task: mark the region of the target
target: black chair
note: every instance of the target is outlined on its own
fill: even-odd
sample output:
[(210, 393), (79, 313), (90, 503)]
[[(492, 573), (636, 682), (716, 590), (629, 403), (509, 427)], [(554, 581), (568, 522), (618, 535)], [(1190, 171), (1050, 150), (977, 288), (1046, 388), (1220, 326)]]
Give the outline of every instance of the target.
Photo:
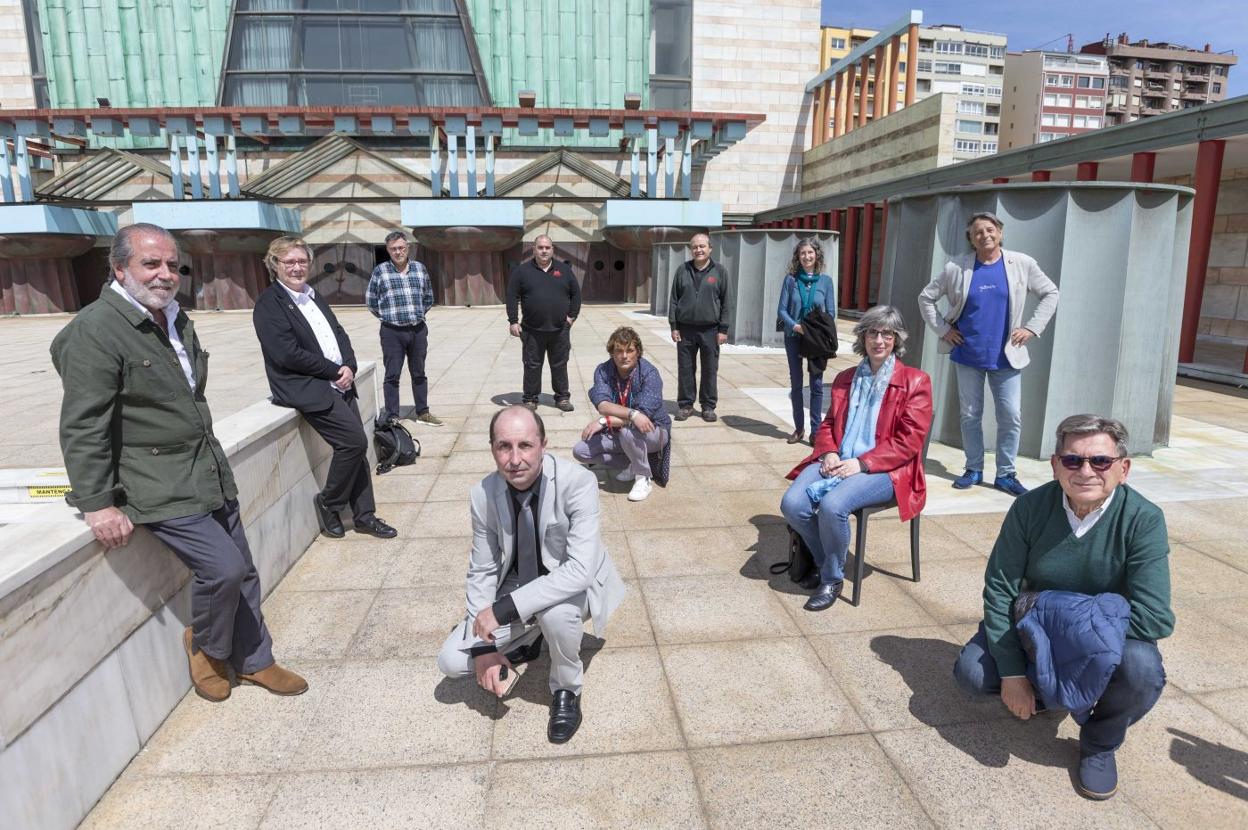
[[(856, 521), (855, 540), (855, 548), (854, 585), (850, 604), (855, 607), (859, 606), (861, 589), (865, 568), (865, 555), (867, 532), (867, 520), (871, 515), (897, 507), (895, 497), (888, 502), (861, 508), (853, 513)], [(915, 515), (909, 522), (909, 531), (912, 572), (912, 582), (920, 582), (920, 514)], [(922, 461), (925, 466), (928, 447), (931, 437), (930, 426), (922, 450)]]

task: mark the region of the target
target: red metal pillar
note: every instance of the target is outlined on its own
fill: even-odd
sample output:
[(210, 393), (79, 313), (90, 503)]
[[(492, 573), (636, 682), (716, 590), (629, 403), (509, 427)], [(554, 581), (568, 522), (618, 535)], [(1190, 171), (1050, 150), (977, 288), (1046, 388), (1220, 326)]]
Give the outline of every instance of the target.
[(1154, 182), (1154, 175), (1156, 152), (1136, 152), (1132, 157), (1130, 180), (1134, 182), (1149, 183)]
[(1031, 180), (1034, 182), (1049, 182), (1051, 179), (1051, 171), (1047, 170), (1036, 170), (1031, 173)]
[(830, 212), (831, 214), (831, 230), (839, 233), (843, 230), (845, 209), (837, 209)]
[(830, 220), (830, 212), (824, 211), (817, 214), (816, 224), (817, 230), (826, 230), (829, 228)]
[(1194, 201), (1184, 304), (1183, 310), (1178, 361), (1183, 364), (1194, 361), (1194, 352), (1208, 264), (1225, 144), (1224, 140), (1207, 140), (1199, 142), (1195, 174), (1196, 195)]
[(1096, 181), (1098, 176), (1099, 166), (1099, 162), (1081, 162), (1077, 164), (1076, 179), (1079, 181)]
[(856, 305), (859, 311), (866, 311), (869, 306), (869, 289), (873, 246), (875, 203), (865, 203), (863, 210), (863, 226), (859, 249), (857, 268), (856, 299)]
[(841, 300), (839, 304), (839, 308), (849, 308), (853, 303), (853, 295), (852, 291), (856, 253), (857, 229), (860, 210), (857, 206), (850, 206), (846, 212), (845, 234), (843, 240), (841, 271), (840, 275), (841, 287)]
[(1004, 184), (1010, 181), (1008, 177), (996, 177), (992, 179), (992, 184)]
[(886, 234), (887, 228), (889, 209), (889, 204), (886, 199), (882, 204), (881, 211), (881, 221), (879, 234), (881, 242), (881, 264), (883, 267), (884, 257), (884, 247), (887, 242), (887, 238)]

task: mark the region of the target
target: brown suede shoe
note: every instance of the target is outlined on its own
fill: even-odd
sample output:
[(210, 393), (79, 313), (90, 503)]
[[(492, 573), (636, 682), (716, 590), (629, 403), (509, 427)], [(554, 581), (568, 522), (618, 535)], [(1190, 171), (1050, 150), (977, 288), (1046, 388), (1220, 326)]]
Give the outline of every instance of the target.
[(275, 663), (257, 672), (249, 674), (238, 674), (239, 682), (262, 687), (277, 695), (290, 696), (302, 694), (307, 691), (308, 685), (305, 679)]
[(203, 652), (194, 650), (192, 629), (188, 626), (184, 632), (184, 646), (188, 656), (190, 676), (196, 693), (202, 698), (211, 702), (222, 702), (230, 696), (231, 686), (226, 663)]

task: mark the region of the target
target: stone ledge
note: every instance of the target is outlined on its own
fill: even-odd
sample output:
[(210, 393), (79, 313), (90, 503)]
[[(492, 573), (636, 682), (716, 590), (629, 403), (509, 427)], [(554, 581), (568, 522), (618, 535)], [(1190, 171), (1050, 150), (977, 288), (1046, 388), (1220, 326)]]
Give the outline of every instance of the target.
[[(0, 675), (7, 679), (0, 705), (0, 815), (17, 817), (17, 826), (70, 827), (76, 825), (190, 688), (180, 636), (189, 618), (189, 571), (148, 532), (139, 528), (129, 545), (106, 554), (75, 512), (66, 506), (60, 518), (43, 524), (0, 525), (0, 549), (7, 551), (0, 574)], [(294, 564), (319, 532), (311, 500), (325, 478), (331, 450), (294, 411), (262, 401), (220, 422), (216, 431), (235, 471), (246, 534), (267, 595)], [(366, 362), (359, 371), (362, 421), (370, 434), (377, 403), (372, 394), (374, 365)]]

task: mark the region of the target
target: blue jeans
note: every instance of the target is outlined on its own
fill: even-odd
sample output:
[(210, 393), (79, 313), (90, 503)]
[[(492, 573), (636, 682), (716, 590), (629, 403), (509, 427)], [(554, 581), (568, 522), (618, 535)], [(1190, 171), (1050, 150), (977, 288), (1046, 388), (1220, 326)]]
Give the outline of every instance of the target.
[[(789, 371), (791, 387), (790, 397), (792, 405), (795, 430), (803, 431), (804, 411), (803, 387), (804, 385), (803, 359), (799, 353), (800, 336), (785, 335), (784, 342)], [(823, 372), (809, 371), (810, 397), (810, 436), (815, 434), (823, 418)]]
[[(1089, 720), (1081, 727), (1080, 740), (1081, 755), (1116, 750), (1124, 741), (1127, 728), (1144, 717), (1158, 701), (1165, 683), (1165, 674), (1160, 653), (1154, 642), (1126, 639), (1121, 663), (1113, 674), (1105, 691), (1094, 707)], [(1001, 683), (995, 661), (988, 649), (985, 630), (981, 622), (977, 633), (962, 650), (954, 666), (954, 678), (963, 690), (972, 695), (1000, 694)]]
[(997, 425), (996, 458), (996, 476), (1014, 475), (1021, 428), (1021, 371), (1013, 368), (986, 370), (965, 366), (955, 362), (954, 366), (958, 385), (960, 424), (967, 469), (983, 472), (984, 466), (984, 443), (982, 427), (982, 418), (984, 406), (984, 381), (986, 377), (994, 400)]
[(782, 497), (781, 510), (789, 525), (801, 535), (815, 560), (824, 584), (843, 580), (850, 535), (848, 517), (856, 510), (862, 507), (889, 502), (893, 496), (892, 481), (887, 473), (861, 473), (848, 477), (824, 495), (816, 513), (805, 491), (808, 486), (821, 478), (819, 461), (815, 461), (801, 472)]

